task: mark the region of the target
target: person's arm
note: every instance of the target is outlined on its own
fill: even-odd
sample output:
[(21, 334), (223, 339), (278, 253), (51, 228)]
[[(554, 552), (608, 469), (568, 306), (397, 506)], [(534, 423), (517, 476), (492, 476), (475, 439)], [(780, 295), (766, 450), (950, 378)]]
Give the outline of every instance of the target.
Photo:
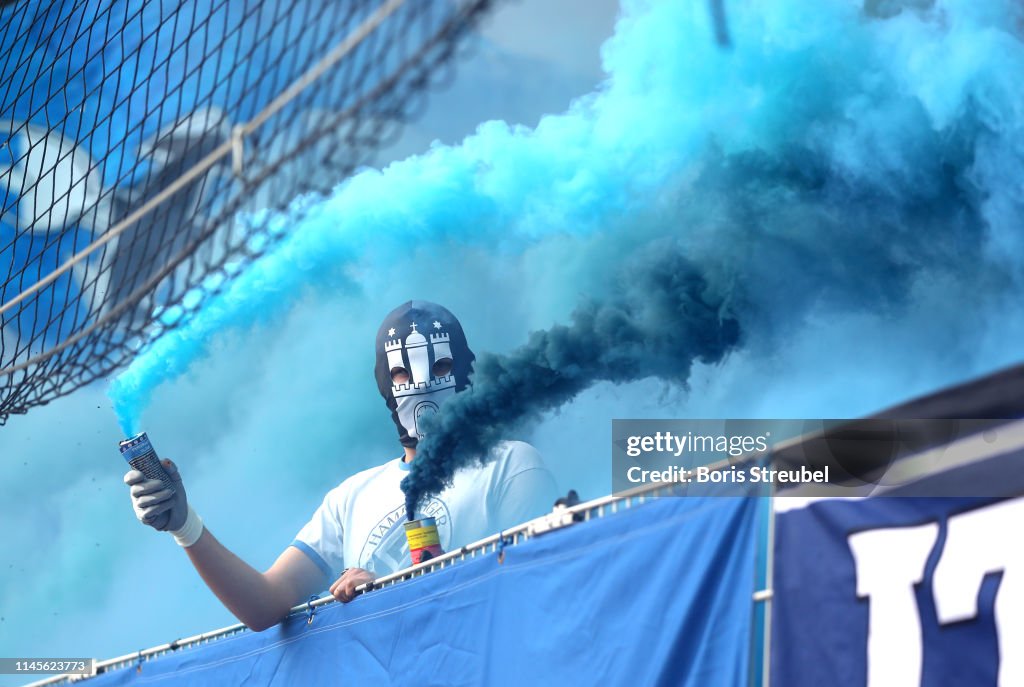
[(261, 573), (244, 562), (217, 540), (209, 530), (205, 529), (194, 545), (185, 548), (187, 555), (208, 587), (239, 620), (253, 630), (259, 632), (280, 622), (291, 608), (327, 586), (328, 578), (305, 554), (289, 545), (266, 572)]
[(289, 546), (266, 572), (260, 573), (235, 555), (218, 541), (189, 506), (180, 475), (173, 461), (165, 460), (163, 465), (174, 485), (173, 493), (158, 480), (147, 480), (139, 470), (130, 470), (123, 480), (129, 486), (133, 507), (139, 520), (159, 530), (170, 532), (185, 550), (195, 568), (209, 588), (234, 615), (251, 629), (261, 631), (281, 621), (290, 609), (327, 585), (329, 581), (328, 575), (305, 554), (293, 546)]

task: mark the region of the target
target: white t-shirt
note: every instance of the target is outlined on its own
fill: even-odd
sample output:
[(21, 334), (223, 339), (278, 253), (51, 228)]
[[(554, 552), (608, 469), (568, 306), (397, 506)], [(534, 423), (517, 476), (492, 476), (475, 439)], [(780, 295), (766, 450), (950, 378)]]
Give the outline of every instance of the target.
[[(333, 582), (345, 568), (360, 567), (382, 576), (412, 565), (403, 525), (407, 521), (404, 495), (399, 484), (412, 467), (399, 457), (382, 465), (355, 474), (330, 491), (309, 522), (300, 530), (292, 544), (305, 553)], [(535, 448), (523, 442), (501, 442), (492, 451), (492, 459), (482, 466), (478, 464), (456, 471), (452, 486), (419, 506), (416, 518), (435, 517), (442, 549), (449, 551), (521, 523), (550, 511), (558, 494), (554, 480)]]

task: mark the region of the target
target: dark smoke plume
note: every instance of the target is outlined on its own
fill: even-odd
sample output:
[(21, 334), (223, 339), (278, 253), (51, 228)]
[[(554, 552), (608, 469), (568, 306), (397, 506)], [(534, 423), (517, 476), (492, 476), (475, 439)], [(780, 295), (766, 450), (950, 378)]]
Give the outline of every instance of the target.
[(616, 295), (603, 302), (586, 301), (573, 312), (570, 324), (531, 333), (527, 343), (507, 355), (481, 354), (476, 362), (472, 388), (449, 399), (428, 426), (409, 475), (401, 482), (407, 498), (407, 513), (414, 514), (421, 499), (444, 489), (458, 469), (485, 458), (490, 448), (529, 421), (568, 402), (590, 386), (603, 381), (625, 383), (653, 376), (685, 386), (694, 361), (716, 363), (739, 342), (739, 323), (725, 312), (721, 299), (709, 293), (707, 281), (674, 243), (658, 242), (627, 263), (619, 277)]

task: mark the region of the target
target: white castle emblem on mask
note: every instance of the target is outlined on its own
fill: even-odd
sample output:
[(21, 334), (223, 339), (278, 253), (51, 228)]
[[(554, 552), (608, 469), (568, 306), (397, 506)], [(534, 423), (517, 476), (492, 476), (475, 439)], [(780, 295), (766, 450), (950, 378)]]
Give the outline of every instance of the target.
[[(409, 376), (407, 381), (393, 383), (392, 392), (395, 399), (398, 418), (410, 437), (419, 439), (423, 434), (421, 421), (437, 412), (441, 403), (455, 392), (455, 379), (452, 366), (444, 366), (446, 374), (439, 376), (433, 375), (431, 361), (452, 360), (449, 334), (439, 331), (431, 334), (429, 340), (418, 332), (414, 321), (411, 326), (413, 331), (406, 337), (403, 356), (403, 342), (399, 339), (387, 340), (384, 346), (390, 371), (396, 368), (407, 369)], [(434, 321), (435, 329), (441, 330), (440, 322)], [(395, 335), (391, 329), (388, 336)]]
[(417, 326), (415, 322), (410, 326), (413, 330), (406, 338), (404, 347), (408, 363), (403, 359), (403, 342), (399, 339), (386, 341), (384, 345), (389, 369), (406, 368), (409, 373), (409, 381), (393, 384), (392, 391), (396, 399), (403, 397), (430, 393), (455, 387), (455, 378), (451, 368), (445, 376), (435, 377), (431, 372), (431, 360), (438, 361), (452, 358), (449, 334), (442, 332), (430, 333), (429, 340), (416, 330)]

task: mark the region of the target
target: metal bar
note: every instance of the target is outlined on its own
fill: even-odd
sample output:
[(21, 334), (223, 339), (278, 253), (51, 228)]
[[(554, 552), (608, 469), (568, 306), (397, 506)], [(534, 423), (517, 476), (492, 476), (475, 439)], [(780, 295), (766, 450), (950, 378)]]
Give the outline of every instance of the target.
[[(766, 546), (766, 589), (773, 592), (774, 586), (774, 543), (776, 518), (775, 514), (776, 486), (773, 480), (771, 487), (771, 493), (769, 497), (768, 530)], [(771, 649), (771, 634), (773, 603), (773, 599), (770, 597), (764, 600), (764, 626), (762, 654), (762, 687), (770, 687)]]

